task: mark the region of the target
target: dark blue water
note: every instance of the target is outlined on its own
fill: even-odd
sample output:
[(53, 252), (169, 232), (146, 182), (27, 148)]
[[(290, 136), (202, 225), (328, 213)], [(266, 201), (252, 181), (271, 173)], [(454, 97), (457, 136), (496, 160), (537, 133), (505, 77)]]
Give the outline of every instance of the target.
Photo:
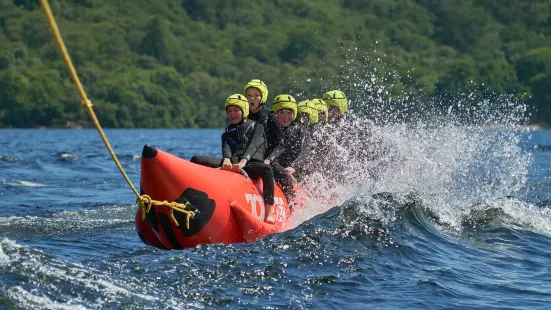
[[(450, 127), (424, 128), (398, 126), (380, 131), (393, 146), (393, 157), (375, 181), (360, 175), (352, 177), (338, 187), (340, 198), (336, 206), (326, 205), (321, 197), (302, 213), (295, 215), (293, 229), (266, 237), (252, 244), (212, 245), (181, 251), (164, 251), (145, 246), (139, 239), (134, 229), (135, 197), (111, 160), (95, 130), (0, 130), (0, 308), (55, 309), (115, 309), (288, 308), (292, 309), (443, 308), (548, 309), (551, 295), (551, 131), (532, 131)], [(139, 187), (140, 154), (143, 144), (152, 144), (175, 155), (189, 159), (195, 153), (218, 155), (220, 130), (107, 130), (107, 136), (134, 184)], [(327, 192), (322, 179), (307, 185)]]

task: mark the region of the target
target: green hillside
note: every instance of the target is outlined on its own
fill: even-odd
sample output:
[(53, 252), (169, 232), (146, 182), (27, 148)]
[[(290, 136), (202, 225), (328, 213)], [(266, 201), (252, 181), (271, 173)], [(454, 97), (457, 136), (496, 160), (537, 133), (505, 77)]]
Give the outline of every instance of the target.
[[(384, 97), (403, 98), (408, 92), (419, 98), (460, 93), (474, 85), (477, 92), (513, 95), (529, 104), (533, 123), (551, 123), (551, 0), (304, 0), (116, 0), (50, 0), (51, 5), (74, 63), (102, 124), (106, 127), (220, 127), (224, 125), (223, 102), (228, 95), (241, 91), (245, 83), (254, 77), (267, 81), (271, 100), (277, 92), (291, 92), (301, 99), (319, 97), (326, 89), (341, 88), (358, 102), (372, 93), (373, 87), (363, 88), (370, 83), (383, 84), (388, 91)], [(37, 1), (27, 0), (0, 0), (0, 127), (65, 127), (68, 121), (86, 125), (88, 120)], [(375, 82), (364, 77), (377, 75)]]

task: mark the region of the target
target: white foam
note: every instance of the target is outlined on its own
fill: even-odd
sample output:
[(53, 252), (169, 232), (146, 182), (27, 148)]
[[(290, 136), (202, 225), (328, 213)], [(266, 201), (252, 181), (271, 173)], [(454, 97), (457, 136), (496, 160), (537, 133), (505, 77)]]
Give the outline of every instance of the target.
[[(23, 308), (36, 309), (84, 309), (88, 307), (103, 307), (110, 303), (117, 303), (122, 297), (137, 298), (150, 302), (158, 301), (158, 298), (141, 293), (146, 290), (136, 292), (136, 285), (142, 285), (131, 282), (123, 282), (113, 279), (112, 275), (107, 272), (78, 264), (71, 264), (60, 259), (52, 258), (41, 251), (27, 248), (16, 244), (8, 239), (2, 238), (0, 242), (0, 267), (5, 268), (13, 268), (12, 272), (22, 273), (31, 279), (28, 281), (39, 289), (27, 289), (17, 285), (7, 288), (8, 296)], [(58, 286), (61, 282), (76, 288), (90, 290), (98, 294), (98, 298), (93, 301), (83, 301), (69, 293), (64, 293)], [(42, 291), (48, 291), (56, 295), (58, 300), (68, 299), (66, 302), (55, 301), (43, 294), (38, 293)], [(4, 253), (4, 248), (9, 248), (9, 254)]]
[[(337, 205), (349, 199), (358, 200), (359, 204), (369, 205), (371, 194), (378, 192), (389, 192), (396, 196), (416, 193), (424, 206), (434, 213), (441, 223), (460, 230), (464, 219), (473, 205), (490, 202), (519, 192), (526, 184), (528, 169), (532, 162), (532, 155), (524, 152), (519, 144), (530, 133), (526, 130), (517, 130), (525, 120), (526, 105), (511, 96), (488, 95), (484, 97), (477, 95), (476, 91), (468, 90), (452, 99), (422, 101), (409, 94), (404, 94), (403, 101), (389, 99), (395, 90), (386, 86), (385, 78), (399, 84), (400, 78), (391, 73), (384, 77), (366, 64), (376, 61), (357, 54), (358, 58), (346, 57), (341, 83), (350, 100), (349, 106), (365, 115), (350, 118), (340, 132), (333, 127), (324, 137), (329, 149), (338, 150), (338, 157), (348, 173), (343, 185), (328, 181), (329, 185), (317, 180), (304, 186), (318, 197), (318, 201), (308, 203), (307, 214), (293, 214), (292, 223), (296, 224), (328, 209), (327, 198), (337, 194)], [(361, 132), (370, 130), (384, 144), (388, 153), (381, 158), (371, 161), (356, 162), (349, 157), (351, 151), (369, 150), (378, 147), (373, 142), (354, 138)], [(370, 171), (377, 171), (375, 180), (369, 176)], [(335, 137), (342, 137), (348, 141), (336, 141)], [(377, 63), (385, 67), (383, 60), (377, 59)], [(379, 125), (370, 128), (371, 120)], [(342, 145), (351, 145), (350, 149), (342, 149)]]
[(39, 183), (32, 182), (28, 181), (20, 181), (19, 184), (24, 187), (47, 187), (47, 185)]
[(22, 180), (14, 182), (9, 182), (4, 179), (0, 179), (0, 184), (3, 184), (14, 187), (28, 187), (32, 188), (37, 187), (47, 187), (47, 185), (45, 184), (38, 183), (27, 181)]
[(5, 238), (1, 238), (3, 239), (0, 239), (0, 267), (3, 267), (8, 266), (11, 260), (9, 256), (4, 252), (4, 248), (10, 245), (14, 245), (13, 241), (10, 240)]
[(498, 208), (511, 217), (509, 224), (516, 225), (520, 225), (526, 228), (531, 229), (537, 232), (546, 234), (551, 236), (551, 208), (542, 208), (533, 204), (514, 199), (500, 199), (487, 204), (492, 207)]
[(70, 153), (62, 153), (61, 152), (60, 157), (63, 158), (71, 160), (77, 160), (79, 159), (79, 155)]
[(62, 211), (53, 215), (52, 217), (20, 216), (0, 217), (0, 227), (5, 227), (11, 230), (12, 234), (18, 231), (33, 232), (37, 232), (43, 234), (62, 234), (77, 230), (97, 228), (119, 224), (130, 223), (134, 221), (133, 215), (135, 211), (135, 206), (105, 206), (97, 209), (81, 210), (74, 210)]
[(19, 303), (19, 305), (25, 308), (32, 309), (53, 309), (68, 310), (83, 309), (87, 309), (85, 306), (74, 304), (71, 302), (66, 303), (62, 303), (56, 302), (46, 296), (41, 296), (26, 290), (20, 286), (15, 286), (8, 289), (7, 292), (9, 297)]

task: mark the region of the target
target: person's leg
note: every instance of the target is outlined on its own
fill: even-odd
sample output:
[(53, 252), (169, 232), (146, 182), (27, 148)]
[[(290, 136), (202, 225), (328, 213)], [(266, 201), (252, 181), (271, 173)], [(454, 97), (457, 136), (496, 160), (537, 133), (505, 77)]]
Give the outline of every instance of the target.
[(275, 161), (272, 165), (275, 182), (280, 185), (287, 199), (289, 204), (295, 197), (295, 191), (292, 179), (290, 175), (286, 172), (284, 167)]
[(208, 156), (194, 155), (190, 160), (190, 162), (209, 167), (214, 168), (216, 168), (221, 167), (223, 159), (216, 157), (212, 156)]
[(266, 214), (265, 221), (269, 223), (274, 223), (275, 221), (273, 215), (274, 193), (274, 179), (272, 167), (261, 162), (248, 162), (244, 169), (251, 178), (261, 177), (263, 181), (263, 195), (265, 206)]

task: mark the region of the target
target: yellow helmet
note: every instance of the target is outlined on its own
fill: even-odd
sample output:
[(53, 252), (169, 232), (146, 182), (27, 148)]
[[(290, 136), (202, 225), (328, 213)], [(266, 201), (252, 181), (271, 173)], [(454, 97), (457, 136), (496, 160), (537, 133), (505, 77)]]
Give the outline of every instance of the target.
[[(321, 99), (313, 99), (309, 102), (311, 102), (319, 113), (321, 113), (325, 114), (325, 121), (323, 122), (327, 122), (328, 120), (328, 109), (327, 105), (325, 101)], [(321, 122), (321, 119), (318, 119), (319, 122)]]
[(226, 109), (229, 106), (236, 106), (240, 108), (242, 110), (243, 114), (243, 119), (247, 118), (249, 113), (249, 104), (247, 100), (244, 95), (238, 94), (234, 94), (230, 96), (226, 99), (225, 106)]
[(246, 95), (247, 90), (250, 88), (257, 88), (260, 92), (262, 97), (260, 103), (262, 104), (266, 103), (266, 102), (268, 95), (268, 91), (267, 87), (265, 83), (259, 79), (254, 79), (249, 82), (246, 85), (244, 89), (244, 94)]
[(328, 106), (336, 106), (343, 115), (347, 112), (348, 106), (347, 98), (343, 92), (339, 90), (331, 90), (333, 91), (329, 91), (324, 94), (322, 99), (326, 102)]
[(314, 104), (307, 100), (298, 103), (297, 108), (297, 112), (300, 113), (306, 113), (309, 117), (309, 125), (313, 125), (317, 123), (318, 123), (318, 113), (319, 113)]
[(290, 95), (284, 94), (276, 96), (273, 102), (273, 111), (277, 113), (279, 110), (284, 109), (288, 109), (292, 110), (294, 114), (293, 116), (293, 120), (295, 120), (297, 116), (297, 104), (295, 98)]

